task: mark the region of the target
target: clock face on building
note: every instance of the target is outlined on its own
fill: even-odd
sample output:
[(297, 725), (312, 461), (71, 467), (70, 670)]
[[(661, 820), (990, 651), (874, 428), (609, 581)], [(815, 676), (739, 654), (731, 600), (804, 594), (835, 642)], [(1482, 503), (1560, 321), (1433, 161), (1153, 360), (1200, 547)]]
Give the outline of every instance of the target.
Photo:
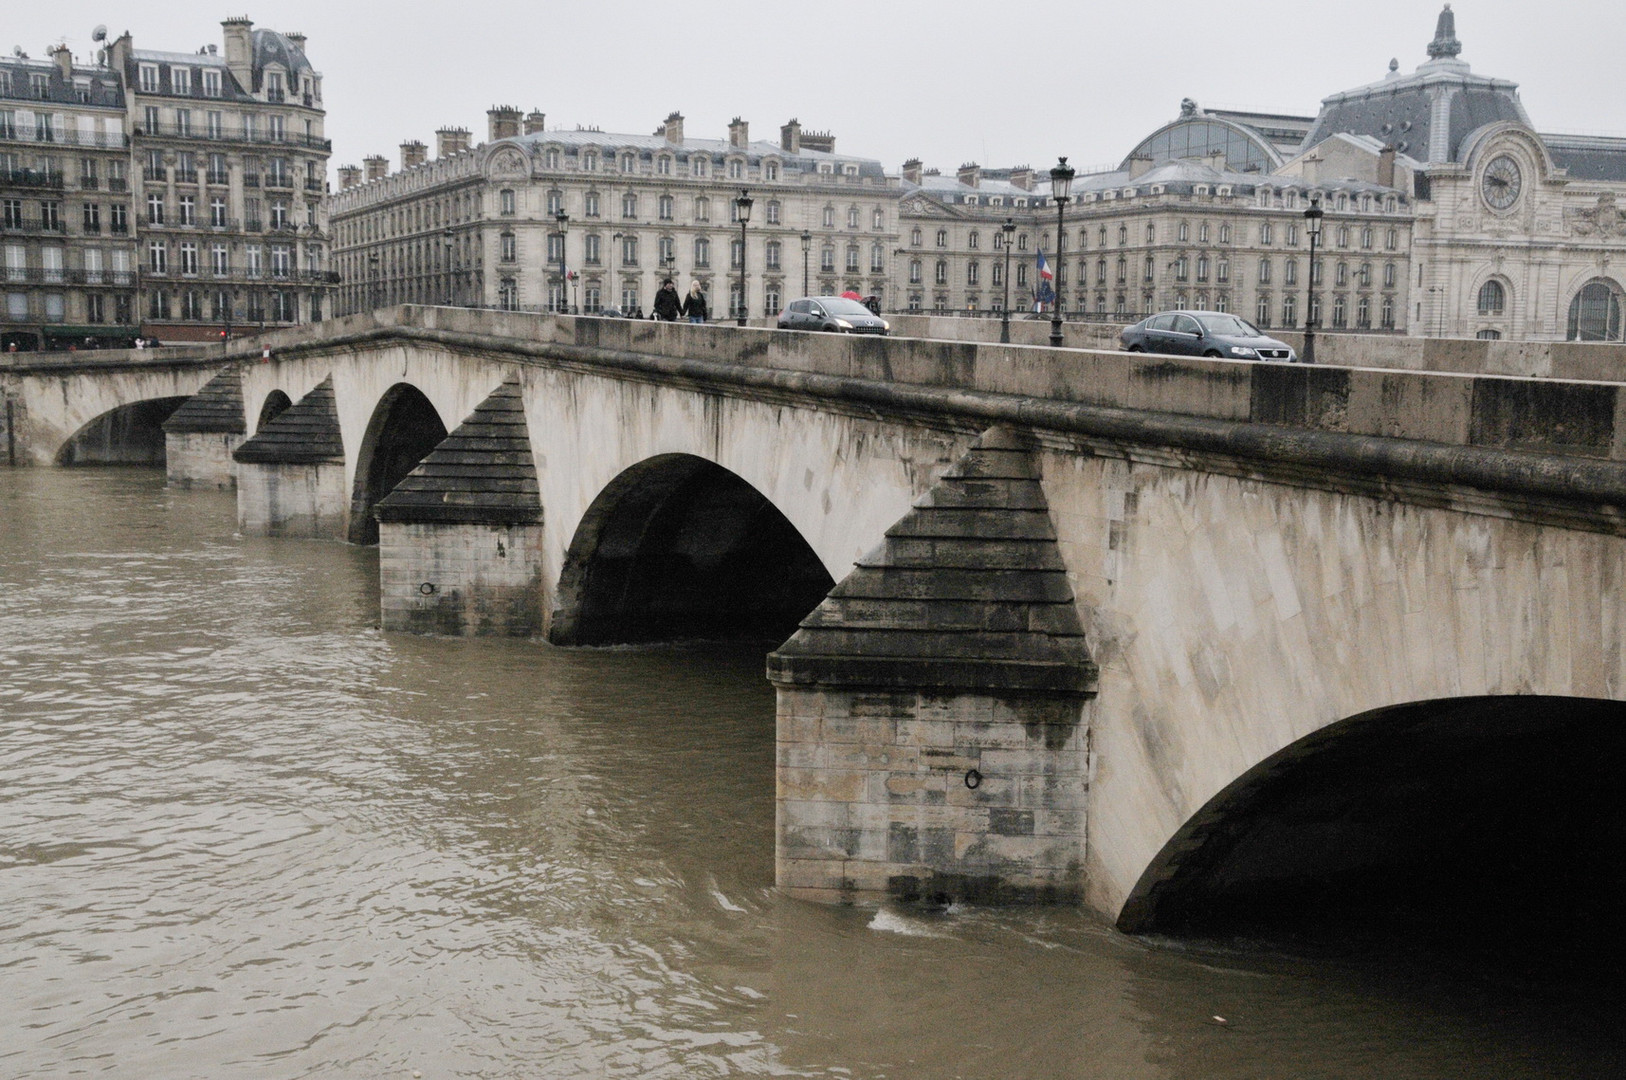
[(1485, 169), (1482, 180), (1482, 193), (1487, 204), (1495, 210), (1506, 210), (1512, 207), (1518, 199), (1522, 188), (1522, 177), (1519, 167), (1512, 158), (1502, 155), (1492, 160)]

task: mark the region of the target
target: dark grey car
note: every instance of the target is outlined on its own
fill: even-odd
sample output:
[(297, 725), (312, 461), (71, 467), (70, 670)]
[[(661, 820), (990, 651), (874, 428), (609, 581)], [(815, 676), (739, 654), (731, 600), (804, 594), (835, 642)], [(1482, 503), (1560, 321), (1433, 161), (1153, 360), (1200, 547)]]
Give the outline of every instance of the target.
[(1156, 314), (1123, 330), (1120, 336), (1124, 348), (1132, 352), (1218, 357), (1238, 359), (1295, 362), (1298, 358), (1291, 346), (1262, 334), (1260, 330), (1234, 314), (1203, 311), (1176, 311)]
[(819, 296), (793, 300), (778, 318), (777, 326), (781, 329), (884, 335), (889, 334), (889, 324), (860, 302), (842, 297)]

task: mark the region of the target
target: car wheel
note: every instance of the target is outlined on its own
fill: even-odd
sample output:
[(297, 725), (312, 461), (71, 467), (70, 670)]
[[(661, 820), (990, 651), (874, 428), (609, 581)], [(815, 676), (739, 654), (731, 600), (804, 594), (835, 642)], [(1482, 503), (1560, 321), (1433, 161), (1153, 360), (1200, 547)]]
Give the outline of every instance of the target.
[(1143, 347), (1139, 345), (1128, 346), (1127, 351), (1131, 353), (1144, 353), (1145, 351)]
[(1203, 355), (1206, 358), (1221, 358), (1222, 354), (1216, 350), (1211, 349), (1204, 352)]

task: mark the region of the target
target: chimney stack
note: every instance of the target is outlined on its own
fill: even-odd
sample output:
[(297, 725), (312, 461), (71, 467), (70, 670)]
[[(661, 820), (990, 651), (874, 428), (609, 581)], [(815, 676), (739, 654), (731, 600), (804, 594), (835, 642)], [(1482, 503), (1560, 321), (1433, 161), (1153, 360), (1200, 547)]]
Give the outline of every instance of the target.
[(545, 129), (545, 114), (539, 110), (535, 109), (525, 116), (523, 123), (523, 134), (528, 135), (542, 133)]
[(401, 166), (403, 171), (425, 163), (427, 159), (427, 147), (419, 140), (408, 140), (400, 144)]
[(245, 91), (252, 92), (254, 88), (251, 32), (253, 27), (252, 21), (245, 16), (228, 19), (223, 22), (226, 65), (232, 76)]
[(370, 155), (363, 158), (366, 180), (370, 181), (382, 179), (388, 174), (388, 158), (382, 155)]
[(66, 44), (60, 44), (51, 50), (51, 57), (56, 63), (65, 81), (71, 82), (73, 62), (72, 52)]
[(917, 156), (905, 161), (902, 166), (902, 179), (917, 186), (921, 183), (923, 162)]
[(1395, 178), (1396, 148), (1392, 145), (1385, 145), (1380, 152), (1377, 167), (1377, 183), (1386, 187), (1394, 187)]
[(1024, 165), (1013, 167), (1010, 171), (1010, 183), (1019, 189), (1030, 192), (1034, 190), (1035, 184), (1034, 172), (1030, 166)]
[(744, 149), (749, 145), (748, 123), (737, 116), (728, 125), (729, 137), (729, 143), (732, 148)]
[(354, 165), (345, 165), (338, 168), (338, 174), (341, 192), (362, 183), (362, 169)]
[(975, 188), (979, 186), (980, 178), (980, 167), (976, 162), (962, 164), (957, 171), (957, 178), (959, 183)]
[(661, 133), (666, 141), (678, 145), (682, 145), (684, 138), (684, 132), (683, 128), (684, 118), (679, 112), (674, 111), (667, 117), (662, 126)]
[(470, 148), (471, 134), (467, 129), (456, 127), (444, 127), (436, 131), (437, 143), (437, 158), (443, 158), (466, 151)]
[(1151, 158), (1145, 155), (1132, 157), (1129, 162), (1129, 176), (1131, 180), (1135, 180), (1151, 170), (1154, 164)]
[(298, 32), (290, 32), (283, 35), (292, 45), (302, 53), (304, 52), (307, 39), (305, 34)]
[(492, 141), (519, 136), (521, 128), (521, 112), (516, 108), (505, 106), (495, 106), (488, 110), (488, 140)]
[(787, 123), (781, 127), (781, 149), (788, 153), (796, 154), (801, 152), (801, 125), (797, 119), (793, 118)]
[(798, 131), (798, 145), (804, 150), (834, 154), (835, 138), (830, 132)]

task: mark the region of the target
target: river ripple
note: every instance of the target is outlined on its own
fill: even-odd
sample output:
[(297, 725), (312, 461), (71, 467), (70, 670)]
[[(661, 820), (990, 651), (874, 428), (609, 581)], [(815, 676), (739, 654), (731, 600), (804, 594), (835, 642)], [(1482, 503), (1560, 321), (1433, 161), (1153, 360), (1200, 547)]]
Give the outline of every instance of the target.
[(168, 491), (154, 472), (0, 469), (0, 1076), (243, 1077), (703, 1077), (742, 1076), (1130, 1078), (1623, 1076), (1618, 1000), (1393, 962), (1293, 959), (1256, 951), (1198, 951), (1125, 939), (1082, 912), (829, 908), (785, 899), (772, 890), (773, 700), (757, 651), (722, 647), (562, 650), (531, 642), (425, 640), (376, 630), (376, 552), (343, 545), (236, 537), (230, 494)]

